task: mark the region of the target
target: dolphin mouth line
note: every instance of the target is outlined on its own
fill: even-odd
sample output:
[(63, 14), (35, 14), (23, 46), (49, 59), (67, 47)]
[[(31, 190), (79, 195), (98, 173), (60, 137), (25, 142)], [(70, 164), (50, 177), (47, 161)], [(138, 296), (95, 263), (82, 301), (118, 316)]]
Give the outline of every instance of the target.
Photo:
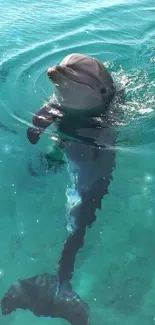
[[(89, 84), (76, 80), (69, 75), (68, 76), (63, 69), (61, 72), (57, 70), (59, 69), (54, 69), (55, 72), (56, 70), (56, 74), (57, 73), (61, 76), (65, 77), (65, 78), (77, 83), (83, 85), (87, 86), (93, 90), (92, 86)], [(59, 86), (57, 82), (52, 81), (54, 84)], [(50, 76), (49, 75), (49, 79), (51, 79), (52, 80)]]

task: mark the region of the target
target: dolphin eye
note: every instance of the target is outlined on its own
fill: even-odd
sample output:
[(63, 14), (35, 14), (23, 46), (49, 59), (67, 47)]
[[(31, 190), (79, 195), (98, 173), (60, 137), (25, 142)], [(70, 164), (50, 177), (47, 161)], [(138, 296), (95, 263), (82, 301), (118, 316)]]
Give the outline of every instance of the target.
[(106, 92), (106, 88), (102, 87), (101, 89), (100, 87), (100, 92), (101, 94), (105, 94)]

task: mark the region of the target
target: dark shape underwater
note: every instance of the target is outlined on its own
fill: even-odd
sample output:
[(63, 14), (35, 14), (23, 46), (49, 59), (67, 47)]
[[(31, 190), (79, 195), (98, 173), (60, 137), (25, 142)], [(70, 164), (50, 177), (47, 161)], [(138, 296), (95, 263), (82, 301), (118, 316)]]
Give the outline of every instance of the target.
[(88, 309), (87, 305), (84, 303), (76, 293), (72, 291), (71, 285), (69, 283), (63, 286), (59, 287), (59, 282), (57, 276), (52, 276), (48, 274), (41, 274), (43, 275), (33, 277), (25, 280), (21, 280), (14, 284), (10, 288), (4, 297), (1, 302), (2, 314), (4, 315), (9, 314), (19, 308), (24, 310), (28, 309), (33, 312), (37, 316), (52, 317), (58, 318), (62, 318), (66, 320), (73, 325), (80, 325), (89, 324)]
[[(76, 189), (81, 199), (80, 203), (74, 205), (70, 211), (68, 218), (74, 221), (73, 227), (75, 230), (71, 231), (64, 245), (61, 257), (59, 261), (59, 266), (57, 276), (52, 276), (48, 274), (44, 274), (33, 277), (26, 280), (22, 280), (11, 286), (1, 302), (2, 313), (5, 315), (10, 313), (18, 308), (24, 309), (28, 309), (38, 316), (63, 318), (67, 320), (73, 325), (85, 325), (89, 324), (89, 308), (72, 289), (69, 282), (73, 275), (75, 259), (78, 250), (83, 247), (86, 228), (91, 226), (96, 219), (95, 213), (97, 209), (101, 209), (101, 202), (104, 195), (108, 193), (108, 186), (112, 177), (112, 172), (115, 165), (115, 150), (108, 147), (115, 145), (116, 135), (112, 127), (89, 127), (86, 128), (82, 128), (91, 140), (89, 144), (81, 141), (67, 141), (62, 144), (69, 161), (75, 162), (78, 167), (77, 174)], [(106, 144), (104, 148), (97, 147), (96, 142), (103, 143), (103, 138)], [(62, 123), (61, 127), (65, 129), (66, 125)], [(78, 133), (81, 131), (79, 127)]]
[[(75, 176), (73, 187), (79, 199), (70, 208), (66, 213), (68, 236), (64, 245), (62, 253), (58, 263), (58, 268), (57, 275), (43, 274), (19, 281), (11, 286), (1, 301), (2, 314), (7, 315), (19, 308), (24, 310), (27, 309), (31, 311), (37, 316), (62, 318), (68, 321), (72, 325), (90, 325), (88, 305), (72, 290), (70, 282), (72, 278), (74, 270), (75, 259), (78, 252), (84, 245), (84, 238), (87, 227), (91, 227), (96, 218), (95, 214), (97, 209), (101, 210), (101, 203), (104, 195), (108, 193), (108, 187), (112, 177), (112, 173), (115, 166), (115, 158), (116, 152), (115, 147), (117, 135), (116, 131), (108, 117), (108, 112), (98, 118), (94, 117), (89, 117), (69, 116), (68, 113), (61, 114), (51, 101), (50, 105), (44, 105), (34, 116), (33, 121), (34, 127), (28, 128), (27, 133), (28, 138), (33, 145), (38, 142), (40, 135), (51, 123), (55, 123), (60, 133), (67, 134), (67, 140), (62, 139), (59, 144), (65, 155), (72, 170), (71, 173)], [(104, 70), (105, 78), (108, 85), (113, 83), (112, 79), (106, 79), (106, 70)], [(116, 93), (112, 91), (109, 97), (109, 104)]]

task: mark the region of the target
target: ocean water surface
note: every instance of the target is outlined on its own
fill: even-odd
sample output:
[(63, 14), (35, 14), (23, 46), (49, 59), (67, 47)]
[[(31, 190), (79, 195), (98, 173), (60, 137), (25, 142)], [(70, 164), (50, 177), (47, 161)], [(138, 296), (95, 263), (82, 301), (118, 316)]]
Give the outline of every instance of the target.
[[(122, 107), (124, 114), (117, 127), (119, 131), (117, 147), (116, 167), (113, 173), (113, 180), (109, 187), (109, 194), (104, 197), (101, 211), (97, 213), (97, 222), (87, 231), (84, 247), (77, 256), (75, 272), (72, 282), (75, 290), (90, 306), (91, 325), (155, 325), (155, 202), (154, 198), (155, 188), (155, 12), (155, 0), (113, 0), (109, 1), (63, 0), (39, 0), (0, 0), (0, 181), (0, 291), (0, 299), (4, 294), (10, 285), (19, 278), (26, 278), (44, 272), (55, 273), (58, 259), (60, 255), (66, 235), (65, 220), (66, 190), (70, 183), (69, 175), (66, 166), (56, 173), (49, 171), (47, 174), (40, 164), (41, 154), (50, 151), (53, 145), (49, 134), (44, 134), (39, 143), (33, 147), (28, 141), (26, 135), (27, 126), (31, 123), (32, 114), (52, 95), (52, 87), (45, 72), (49, 66), (59, 63), (65, 55), (75, 52), (83, 53), (94, 57), (104, 62), (112, 74), (115, 81), (125, 89), (126, 99)], [(28, 311), (18, 310), (7, 317), (0, 315), (0, 325), (64, 325), (68, 323), (62, 320), (38, 318)], [(29, 170), (39, 173), (37, 177), (33, 177)]]

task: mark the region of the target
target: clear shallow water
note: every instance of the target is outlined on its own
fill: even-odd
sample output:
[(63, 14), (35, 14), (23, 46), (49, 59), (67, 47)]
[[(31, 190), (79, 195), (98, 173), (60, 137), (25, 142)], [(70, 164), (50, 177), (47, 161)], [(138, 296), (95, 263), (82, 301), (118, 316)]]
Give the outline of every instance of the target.
[[(89, 305), (91, 309), (91, 324), (98, 325), (132, 324), (153, 325), (155, 321), (155, 259), (154, 255), (155, 237), (155, 205), (154, 201), (155, 181), (154, 153), (155, 143), (154, 95), (155, 43), (154, 1), (105, 1), (101, 2), (92, 0), (89, 4), (85, 1), (72, 2), (66, 1), (20, 1), (20, 5), (14, 1), (1, 0), (0, 5), (0, 115), (1, 122), (0, 135), (0, 175), (1, 179), (0, 196), (1, 204), (0, 243), (1, 247), (0, 266), (0, 295), (2, 296), (12, 282), (21, 277), (25, 278), (44, 271), (54, 273), (65, 237), (65, 191), (70, 181), (66, 168), (57, 174), (42, 172), (39, 177), (32, 177), (27, 169), (30, 158), (38, 166), (38, 154), (47, 151), (52, 144), (48, 134), (44, 135), (38, 145), (34, 147), (27, 142), (26, 129), (31, 120), (31, 116), (51, 94), (52, 88), (46, 75), (47, 66), (57, 63), (66, 55), (72, 52), (83, 52), (105, 62), (114, 77), (126, 90), (126, 102), (123, 108), (125, 115), (122, 122), (118, 127), (120, 132), (118, 141), (117, 164), (113, 174), (114, 179), (109, 188), (109, 194), (102, 201), (102, 211), (97, 213), (97, 221), (87, 233), (85, 240), (85, 246), (78, 256), (73, 281), (74, 288)], [(46, 324), (63, 325), (65, 321), (37, 318), (28, 312), (19, 311), (6, 317), (0, 316), (0, 323), (4, 325)]]

